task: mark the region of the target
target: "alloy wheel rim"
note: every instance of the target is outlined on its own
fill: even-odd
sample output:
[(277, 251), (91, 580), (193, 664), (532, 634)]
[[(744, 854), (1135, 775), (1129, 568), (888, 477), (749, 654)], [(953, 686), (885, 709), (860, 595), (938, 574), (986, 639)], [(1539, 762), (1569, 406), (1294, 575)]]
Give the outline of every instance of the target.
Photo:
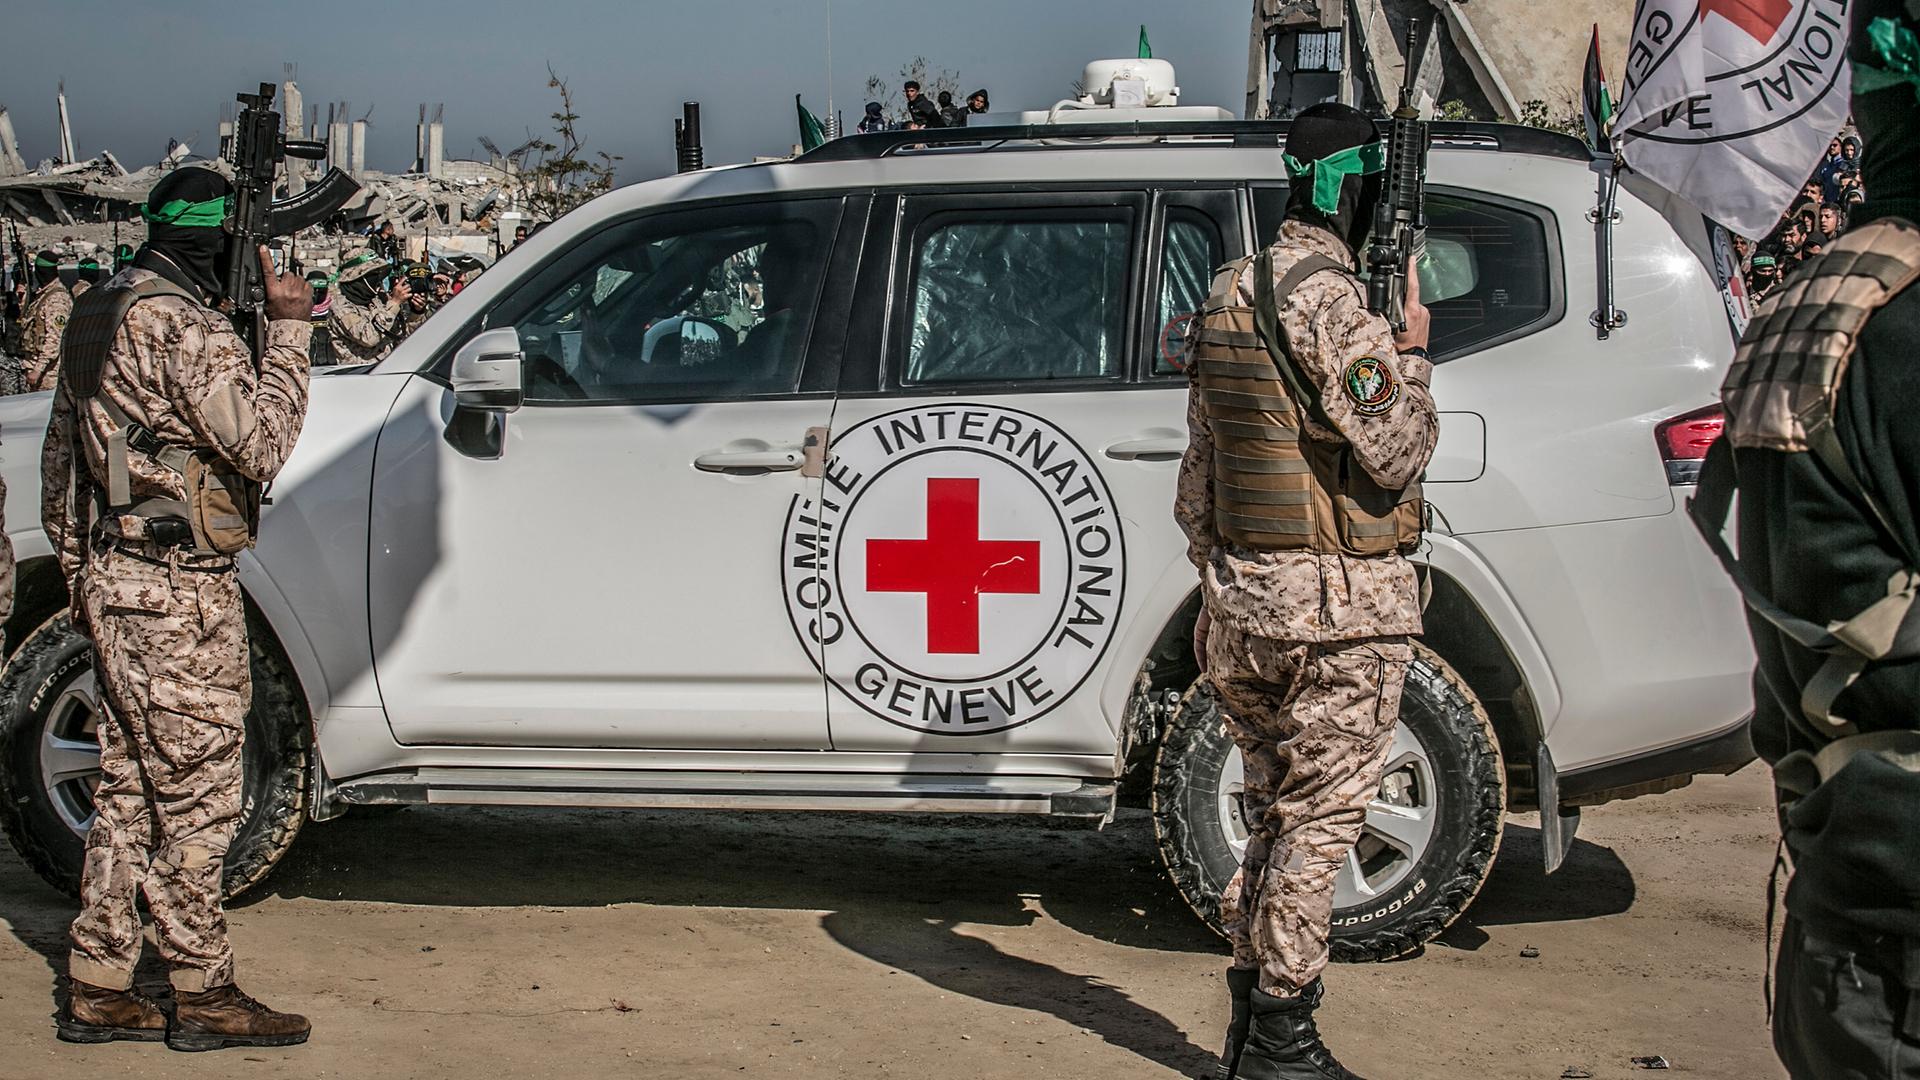
[(43, 788), (56, 815), (74, 834), (84, 837), (91, 828), (95, 815), (95, 792), (102, 778), (101, 756), (97, 738), (97, 726), (104, 713), (100, 701), (96, 676), (90, 667), (59, 693), (42, 724), (39, 758)]
[[(1378, 795), (1369, 803), (1360, 839), (1350, 852), (1336, 879), (1334, 907), (1340, 909), (1368, 904), (1399, 887), (1410, 876), (1430, 846), (1438, 815), (1438, 793), (1431, 756), (1404, 721), (1396, 725)], [(1237, 863), (1245, 858), (1248, 836), (1243, 799), (1245, 782), (1244, 765), (1239, 749), (1233, 746), (1222, 762), (1218, 786), (1219, 825)]]

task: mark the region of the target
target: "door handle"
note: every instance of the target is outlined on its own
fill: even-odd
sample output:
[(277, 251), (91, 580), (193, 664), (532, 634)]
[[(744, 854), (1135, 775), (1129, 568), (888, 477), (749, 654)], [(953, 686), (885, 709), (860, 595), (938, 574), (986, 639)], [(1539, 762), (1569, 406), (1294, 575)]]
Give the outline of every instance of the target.
[(713, 472), (756, 474), (780, 471), (792, 471), (800, 469), (805, 462), (805, 452), (796, 446), (761, 450), (711, 451), (694, 458), (694, 466), (702, 471)]
[(1188, 440), (1183, 437), (1155, 437), (1126, 440), (1108, 446), (1104, 451), (1106, 456), (1118, 460), (1166, 461), (1179, 459), (1187, 450)]

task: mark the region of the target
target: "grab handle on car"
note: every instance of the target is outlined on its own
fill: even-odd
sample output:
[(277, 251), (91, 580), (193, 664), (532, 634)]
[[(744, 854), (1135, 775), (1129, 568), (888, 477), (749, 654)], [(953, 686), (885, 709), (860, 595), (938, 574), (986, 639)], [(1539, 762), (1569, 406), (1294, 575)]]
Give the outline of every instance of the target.
[(760, 450), (712, 451), (694, 458), (694, 466), (702, 471), (755, 474), (780, 471), (796, 471), (805, 464), (805, 453), (801, 448), (787, 447)]
[(1164, 461), (1177, 459), (1183, 455), (1187, 447), (1187, 439), (1183, 437), (1161, 437), (1124, 440), (1107, 447), (1105, 451), (1106, 456), (1118, 460)]

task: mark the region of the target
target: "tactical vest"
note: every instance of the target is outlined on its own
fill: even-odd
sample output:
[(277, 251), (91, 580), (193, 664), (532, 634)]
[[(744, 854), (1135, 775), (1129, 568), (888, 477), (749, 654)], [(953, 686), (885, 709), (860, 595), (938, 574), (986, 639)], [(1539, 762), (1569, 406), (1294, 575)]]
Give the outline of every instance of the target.
[[(262, 486), (238, 472), (223, 456), (208, 448), (183, 447), (164, 442), (149, 428), (131, 419), (110, 396), (99, 393), (111, 346), (131, 308), (142, 299), (176, 295), (199, 306), (201, 300), (165, 279), (155, 277), (131, 286), (90, 288), (76, 303), (62, 342), (61, 381), (83, 414), (75, 422), (72, 453), (75, 518), (89, 528), (104, 515), (131, 516), (145, 522), (146, 537), (164, 546), (190, 548), (198, 553), (230, 555), (252, 546), (257, 533)], [(115, 426), (105, 445), (106, 490), (90, 483), (92, 498), (83, 500), (79, 472), (86, 457), (79, 431), (87, 401), (97, 401)], [(180, 476), (184, 498), (131, 498), (129, 457), (137, 452)]]
[[(1738, 587), (1748, 608), (1801, 646), (1826, 657), (1803, 691), (1800, 706), (1815, 731), (1834, 741), (1816, 755), (1801, 755), (1806, 791), (1844, 765), (1855, 753), (1884, 751), (1889, 740), (1912, 742), (1909, 731), (1858, 735), (1854, 724), (1832, 712), (1834, 702), (1869, 665), (1920, 657), (1920, 553), (1906, 550), (1887, 513), (1850, 466), (1832, 425), (1838, 390), (1860, 333), (1874, 312), (1920, 277), (1920, 229), (1904, 221), (1883, 218), (1850, 231), (1792, 277), (1753, 321), (1742, 339), (1722, 389), (1729, 433), (1710, 449), (1689, 512), (1717, 558)], [(1890, 579), (1885, 597), (1849, 618), (1823, 626), (1784, 610), (1745, 574), (1723, 534), (1737, 482), (1734, 447), (1813, 454), (1826, 472), (1867, 506), (1908, 566)]]
[[(1216, 533), (1227, 541), (1250, 551), (1295, 551), (1373, 557), (1414, 550), (1420, 540), (1426, 514), (1419, 482), (1399, 492), (1382, 488), (1354, 461), (1349, 443), (1317, 440), (1306, 433), (1302, 417), (1310, 417), (1337, 436), (1338, 430), (1326, 418), (1317, 389), (1295, 367), (1277, 317), (1279, 308), (1310, 275), (1327, 270), (1345, 272), (1344, 266), (1322, 255), (1310, 255), (1294, 265), (1276, 287), (1270, 252), (1231, 263), (1218, 270), (1191, 352), (1194, 374), (1214, 439), (1213, 475)], [(1237, 282), (1251, 264), (1255, 278), (1254, 307), (1238, 303)]]

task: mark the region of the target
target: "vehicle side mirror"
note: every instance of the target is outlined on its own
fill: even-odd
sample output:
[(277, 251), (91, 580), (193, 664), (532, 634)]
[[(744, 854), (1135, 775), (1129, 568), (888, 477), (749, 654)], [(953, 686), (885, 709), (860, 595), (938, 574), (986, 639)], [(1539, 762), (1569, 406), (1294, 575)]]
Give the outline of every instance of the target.
[(484, 331), (461, 347), (453, 359), (450, 381), (457, 405), (463, 408), (489, 412), (508, 413), (517, 410), (523, 402), (523, 377), (524, 357), (517, 331), (510, 326)]

